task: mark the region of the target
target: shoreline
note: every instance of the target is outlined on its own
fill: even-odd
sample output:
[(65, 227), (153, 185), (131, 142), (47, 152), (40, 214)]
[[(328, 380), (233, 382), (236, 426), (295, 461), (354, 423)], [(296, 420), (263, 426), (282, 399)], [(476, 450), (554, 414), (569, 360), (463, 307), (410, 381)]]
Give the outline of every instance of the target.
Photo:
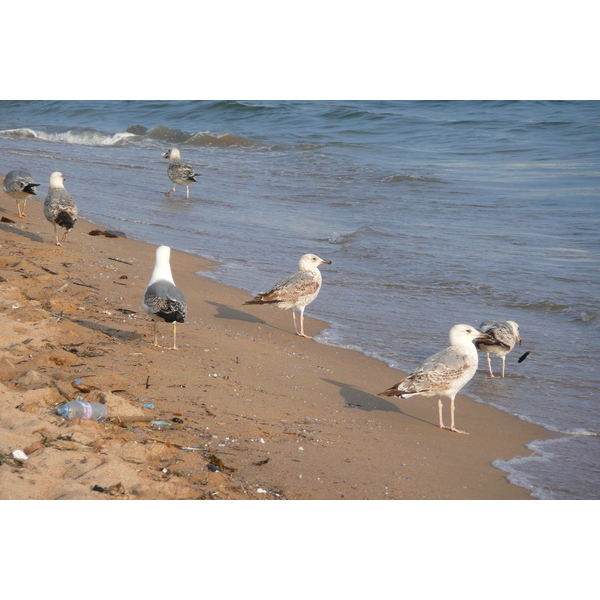
[[(0, 253), (2, 342), (0, 346), (0, 499), (25, 499), (532, 499), (527, 490), (507, 482), (507, 474), (490, 465), (494, 460), (533, 455), (524, 445), (560, 435), (462, 395), (457, 396), (456, 423), (471, 433), (466, 437), (438, 429), (436, 399), (418, 397), (391, 402), (375, 395), (402, 378), (402, 372), (358, 351), (320, 343), (295, 336), (290, 311), (243, 304), (251, 295), (199, 274), (217, 263), (172, 249), (171, 265), (175, 282), (184, 292), (188, 306), (187, 322), (178, 326), (178, 351), (152, 347), (152, 323), (141, 307), (141, 298), (153, 268), (156, 245), (131, 239), (90, 236), (88, 231), (99, 228), (80, 218), (63, 247), (53, 245), (53, 227), (43, 218), (42, 198), (28, 200), (26, 219), (15, 217), (15, 201), (0, 191), (0, 214), (15, 223), (0, 223)], [(171, 425), (153, 425), (147, 421), (109, 422), (64, 421), (54, 413), (55, 406), (80, 395), (70, 384), (76, 378), (99, 388), (111, 416), (153, 418)], [(307, 316), (304, 322), (308, 335), (315, 335), (329, 324)], [(160, 344), (171, 346), (172, 326), (159, 322)], [(10, 455), (16, 449), (31, 450), (21, 466)]]

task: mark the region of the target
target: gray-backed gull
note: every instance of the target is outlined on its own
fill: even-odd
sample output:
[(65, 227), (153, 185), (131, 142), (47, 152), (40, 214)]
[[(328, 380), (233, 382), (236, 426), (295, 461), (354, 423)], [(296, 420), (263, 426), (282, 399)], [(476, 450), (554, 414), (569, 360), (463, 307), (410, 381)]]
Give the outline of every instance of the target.
[[(464, 324), (459, 324), (452, 327), (449, 333), (450, 346), (426, 359), (417, 370), (398, 383), (378, 395), (405, 398), (415, 395), (432, 396), (438, 396), (439, 427), (458, 433), (468, 433), (455, 428), (454, 411), (454, 399), (457, 394), (471, 379), (477, 370), (478, 360), (478, 355), (473, 341), (480, 339), (489, 339), (487, 335), (479, 331), (474, 327)], [(451, 400), (451, 427), (444, 426), (442, 415), (442, 396)]]
[(44, 203), (44, 213), (46, 218), (54, 225), (56, 244), (62, 246), (58, 239), (57, 225), (66, 230), (60, 242), (65, 242), (68, 233), (73, 228), (78, 217), (78, 210), (74, 200), (65, 188), (63, 182), (65, 178), (61, 172), (53, 172), (50, 177), (50, 188)]
[[(252, 300), (245, 302), (245, 304), (272, 304), (282, 309), (293, 309), (293, 318), (296, 335), (310, 339), (310, 336), (305, 335), (303, 327), (303, 317), (305, 307), (316, 299), (322, 284), (322, 277), (318, 267), (322, 264), (331, 264), (330, 260), (322, 259), (314, 254), (304, 254), (299, 261), (299, 271), (289, 276), (275, 285), (269, 292), (256, 295)], [(300, 313), (300, 329), (299, 331), (296, 322), (296, 312)]]
[(157, 320), (173, 323), (173, 344), (172, 349), (177, 349), (176, 342), (176, 326), (177, 322), (183, 323), (187, 313), (187, 309), (183, 293), (179, 288), (175, 286), (170, 266), (170, 246), (159, 246), (156, 251), (156, 262), (149, 283), (145, 291), (142, 306), (153, 319), (154, 345), (158, 347), (157, 334)]
[[(41, 184), (35, 183), (32, 176), (28, 171), (16, 169), (9, 172), (5, 177), (3, 183), (3, 188), (6, 193), (16, 200), (19, 218), (23, 218), (26, 216), (25, 211), (26, 203), (29, 197), (37, 195), (35, 188)], [(23, 203), (23, 207), (21, 210), (21, 200)]]
[(186, 186), (186, 198), (189, 199), (189, 186), (194, 183), (197, 182), (196, 177), (201, 176), (201, 174), (196, 173), (193, 167), (181, 160), (179, 149), (173, 148), (162, 154), (162, 156), (170, 161), (166, 172), (173, 183), (173, 191), (174, 193), (177, 185)]
[(505, 377), (505, 356), (513, 349), (517, 342), (521, 344), (519, 325), (513, 321), (506, 321), (502, 322), (496, 321), (483, 321), (480, 326), (480, 331), (487, 333), (492, 340), (486, 343), (480, 342), (476, 342), (477, 348), (486, 353), (490, 377), (495, 378), (492, 370), (490, 357), (490, 353), (500, 356), (502, 360), (502, 377)]

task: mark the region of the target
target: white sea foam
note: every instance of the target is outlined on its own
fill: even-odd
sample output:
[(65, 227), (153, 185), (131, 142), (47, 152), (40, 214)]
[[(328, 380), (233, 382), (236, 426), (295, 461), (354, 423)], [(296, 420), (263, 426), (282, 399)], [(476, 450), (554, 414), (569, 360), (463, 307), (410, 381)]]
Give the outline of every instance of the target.
[(113, 146), (129, 139), (139, 137), (134, 134), (126, 132), (119, 132), (113, 135), (104, 134), (96, 131), (90, 130), (75, 131), (71, 130), (63, 132), (52, 133), (26, 128), (0, 130), (0, 136), (6, 137), (27, 138), (32, 138), (46, 141), (79, 145), (92, 146)]
[[(596, 475), (598, 471), (598, 458), (600, 454), (600, 445), (597, 439), (579, 436), (568, 436), (555, 439), (531, 442), (526, 447), (535, 454), (527, 457), (517, 457), (507, 461), (497, 460), (491, 464), (495, 467), (510, 474), (507, 477), (510, 482), (530, 490), (533, 496), (540, 499), (597, 499), (600, 495), (600, 481)], [(572, 485), (563, 485), (568, 473)]]

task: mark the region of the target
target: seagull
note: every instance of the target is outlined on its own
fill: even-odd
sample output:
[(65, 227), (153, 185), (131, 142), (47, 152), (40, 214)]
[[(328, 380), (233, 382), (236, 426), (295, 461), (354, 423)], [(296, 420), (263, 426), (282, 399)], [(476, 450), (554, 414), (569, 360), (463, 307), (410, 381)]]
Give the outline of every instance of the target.
[[(473, 342), (480, 339), (489, 341), (487, 334), (480, 332), (474, 327), (464, 324), (458, 324), (451, 328), (449, 334), (450, 346), (426, 359), (417, 370), (398, 383), (378, 395), (405, 398), (415, 395), (432, 396), (438, 396), (439, 427), (458, 433), (466, 434), (467, 432), (456, 429), (454, 418), (454, 399), (457, 394), (471, 379), (477, 370), (478, 360), (478, 354)], [(451, 400), (451, 424), (449, 428), (443, 424), (441, 396)]]
[(63, 183), (65, 179), (64, 175), (60, 172), (53, 172), (50, 177), (50, 188), (44, 204), (44, 213), (47, 219), (54, 225), (56, 245), (61, 246), (62, 244), (58, 241), (57, 225), (66, 229), (61, 241), (65, 241), (68, 233), (73, 228), (78, 217), (78, 210), (73, 198), (66, 190)]
[(176, 342), (176, 326), (177, 322), (183, 323), (187, 313), (187, 309), (183, 293), (179, 288), (175, 286), (170, 266), (170, 247), (164, 245), (157, 248), (155, 265), (148, 285), (145, 291), (142, 306), (150, 315), (153, 320), (154, 346), (159, 346), (157, 339), (157, 320), (173, 323), (173, 350), (177, 349)]
[[(16, 169), (9, 172), (5, 177), (3, 183), (3, 188), (5, 192), (16, 200), (19, 218), (26, 217), (25, 210), (26, 203), (30, 196), (35, 196), (36, 192), (35, 187), (41, 185), (34, 182), (33, 178), (29, 172), (25, 170), (20, 170)], [(23, 201), (23, 209), (21, 209), (20, 201)]]
[(480, 326), (480, 330), (490, 336), (491, 342), (486, 343), (476, 342), (476, 345), (479, 350), (486, 352), (489, 371), (491, 379), (495, 377), (492, 371), (490, 353), (500, 356), (502, 360), (502, 377), (505, 377), (505, 356), (513, 349), (517, 342), (521, 344), (522, 341), (520, 336), (519, 325), (513, 321), (506, 321), (502, 322), (496, 321), (483, 321)]
[[(173, 191), (174, 193), (177, 185), (186, 186), (186, 198), (189, 199), (189, 187), (192, 183), (197, 182), (196, 177), (201, 176), (201, 174), (196, 173), (192, 166), (182, 161), (181, 159), (179, 150), (175, 148), (171, 148), (166, 152), (161, 155), (165, 158), (169, 160), (169, 165), (167, 171), (169, 177), (173, 183)], [(171, 192), (167, 192), (169, 195)]]
[[(252, 300), (245, 302), (245, 304), (273, 304), (282, 309), (294, 308), (292, 313), (296, 335), (310, 339), (313, 339), (304, 333), (303, 324), (304, 308), (318, 296), (322, 283), (322, 277), (318, 267), (322, 264), (331, 264), (331, 260), (323, 259), (314, 254), (304, 254), (299, 261), (299, 271), (289, 276), (275, 285), (269, 292), (256, 295)], [(300, 313), (300, 332), (296, 324), (296, 312)]]

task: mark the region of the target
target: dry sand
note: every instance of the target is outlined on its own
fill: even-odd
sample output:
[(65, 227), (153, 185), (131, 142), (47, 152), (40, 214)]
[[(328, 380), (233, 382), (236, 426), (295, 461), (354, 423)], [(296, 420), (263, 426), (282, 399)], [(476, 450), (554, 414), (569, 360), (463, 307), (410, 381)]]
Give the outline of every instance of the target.
[[(44, 219), (41, 202), (29, 200), (26, 219), (17, 218), (15, 201), (0, 191), (0, 216), (15, 222), (0, 222), (0, 499), (529, 499), (527, 490), (510, 484), (503, 473), (490, 465), (496, 459), (530, 455), (524, 444), (554, 436), (550, 432), (465, 397), (457, 397), (457, 424), (471, 435), (456, 434), (437, 428), (437, 401), (426, 398), (390, 401), (374, 395), (401, 379), (402, 373), (354, 351), (329, 346), (295, 336), (290, 312), (269, 307), (242, 306), (250, 295), (196, 274), (213, 266), (209, 261), (172, 250), (171, 263), (175, 282), (184, 292), (188, 306), (188, 322), (178, 325), (178, 350), (171, 350), (172, 326), (160, 323), (162, 349), (152, 346), (152, 323), (141, 307), (141, 299), (153, 267), (156, 246), (128, 239), (88, 235), (96, 226), (80, 219), (62, 248), (53, 244), (53, 227)], [(124, 417), (107, 422), (65, 421), (54, 413), (57, 406), (82, 394), (71, 385), (76, 378), (99, 389), (88, 395), (106, 403), (110, 417)], [(316, 335), (327, 324), (306, 318), (307, 334)], [(12, 452), (21, 449), (29, 456), (23, 463), (13, 459)], [(170, 425), (151, 424), (150, 418)]]

